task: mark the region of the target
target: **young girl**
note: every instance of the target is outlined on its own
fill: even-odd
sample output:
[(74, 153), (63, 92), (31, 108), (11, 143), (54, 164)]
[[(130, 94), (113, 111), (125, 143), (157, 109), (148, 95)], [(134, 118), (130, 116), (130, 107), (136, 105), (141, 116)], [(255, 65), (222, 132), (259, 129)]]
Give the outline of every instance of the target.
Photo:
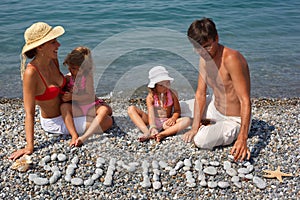
[(165, 137), (173, 135), (189, 126), (191, 122), (189, 117), (180, 118), (181, 111), (180, 106), (178, 99), (176, 95), (170, 88), (170, 81), (173, 81), (173, 78), (169, 77), (168, 72), (163, 66), (157, 66), (152, 68), (149, 72), (149, 77), (150, 81), (148, 85), (149, 91), (146, 100), (148, 114), (144, 112), (138, 108), (134, 106), (130, 106), (128, 109), (128, 114), (131, 119), (136, 126), (143, 132), (143, 135), (138, 139), (142, 142), (151, 139), (155, 139), (158, 143)]
[[(91, 51), (86, 47), (81, 46), (76, 48), (70, 53), (66, 57), (63, 64), (68, 66), (70, 73), (66, 75), (67, 83), (66, 91), (62, 97), (62, 100), (66, 103), (62, 103), (61, 108), (61, 112), (67, 128), (70, 133), (72, 137), (70, 145), (81, 146), (86, 139), (91, 135), (96, 132), (102, 132), (111, 127), (112, 123), (106, 123), (104, 127), (101, 126), (101, 123), (108, 120), (110, 122), (112, 121), (111, 117), (112, 113), (112, 108), (102, 100), (96, 97), (94, 92), (93, 79), (93, 64), (91, 56)], [(96, 119), (94, 123), (93, 131), (86, 131), (83, 136), (79, 137), (74, 125), (73, 116), (84, 116), (91, 117)], [(93, 126), (93, 120), (90, 125)], [(98, 127), (100, 123), (100, 130)]]

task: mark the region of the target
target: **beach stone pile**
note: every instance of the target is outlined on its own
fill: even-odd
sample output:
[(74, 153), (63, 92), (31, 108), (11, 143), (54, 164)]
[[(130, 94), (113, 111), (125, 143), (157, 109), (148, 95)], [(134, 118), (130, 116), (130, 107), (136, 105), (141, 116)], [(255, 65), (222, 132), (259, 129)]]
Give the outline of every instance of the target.
[[(39, 113), (36, 109), (35, 138), (35, 150), (31, 157), (32, 162), (26, 173), (10, 168), (14, 162), (7, 158), (13, 151), (25, 145), (24, 122), (24, 111), (21, 99), (8, 100), (2, 99), (0, 103), (0, 199), (80, 199), (84, 198), (97, 199), (297, 199), (300, 195), (299, 161), (300, 157), (299, 141), (300, 101), (297, 97), (296, 99), (252, 99), (252, 114), (253, 120), (248, 141), (248, 146), (251, 153), (251, 159), (243, 162), (235, 162), (229, 153), (232, 146), (216, 148), (209, 150), (195, 148), (193, 144), (186, 144), (181, 140), (182, 132), (159, 143), (152, 141), (142, 143), (137, 140), (140, 132), (129, 119), (125, 110), (132, 102), (124, 105), (124, 100), (109, 102), (114, 111), (114, 126), (103, 134), (93, 136), (80, 148), (69, 148), (70, 137), (45, 133), (41, 128), (39, 121)], [(283, 182), (279, 183), (278, 179), (267, 179), (263, 177), (263, 170), (274, 170), (281, 165), (281, 171), (293, 174), (293, 177), (283, 177)], [(145, 104), (141, 103), (140, 108), (145, 109)]]

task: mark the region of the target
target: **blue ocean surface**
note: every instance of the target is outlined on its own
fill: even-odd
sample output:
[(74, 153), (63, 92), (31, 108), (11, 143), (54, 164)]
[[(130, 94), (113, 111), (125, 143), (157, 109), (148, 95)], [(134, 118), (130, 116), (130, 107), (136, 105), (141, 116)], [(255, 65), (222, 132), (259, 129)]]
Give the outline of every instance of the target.
[(189, 0), (139, 1), (112, 1), (104, 0), (96, 1), (90, 0), (72, 1), (2, 0), (0, 6), (0, 50), (0, 97), (22, 97), (22, 82), (20, 78), (20, 55), (24, 40), (23, 36), (25, 29), (35, 22), (43, 21), (53, 26), (62, 25), (67, 32), (58, 39), (61, 44), (59, 51), (59, 58), (62, 72), (66, 73), (67, 69), (62, 64), (64, 57), (75, 47), (81, 45), (87, 46), (92, 50), (95, 63), (95, 79), (96, 91), (99, 96), (108, 94), (112, 92), (120, 94), (129, 90), (129, 96), (140, 90), (144, 90), (148, 81), (147, 72), (154, 65), (165, 65), (175, 79), (174, 86), (183, 93), (193, 95), (197, 82), (198, 71), (197, 66), (198, 58), (186, 37), (186, 32), (189, 26), (194, 20), (204, 17), (212, 18), (216, 23), (219, 35), (220, 43), (241, 52), (248, 61), (251, 77), (251, 97), (300, 97), (300, 1), (288, 0), (262, 0), (244, 1), (232, 0), (208, 1), (204, 0), (196, 1)]

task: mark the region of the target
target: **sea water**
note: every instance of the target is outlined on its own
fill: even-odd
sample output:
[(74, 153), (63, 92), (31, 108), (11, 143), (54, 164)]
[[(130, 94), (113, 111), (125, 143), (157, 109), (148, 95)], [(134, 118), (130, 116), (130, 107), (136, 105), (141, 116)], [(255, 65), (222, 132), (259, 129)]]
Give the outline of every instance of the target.
[(217, 26), (220, 43), (241, 52), (248, 61), (251, 78), (251, 97), (299, 97), (300, 87), (300, 2), (289, 0), (284, 1), (278, 0), (243, 1), (235, 0), (206, 1), (178, 0), (127, 1), (89, 0), (74, 1), (2, 0), (0, 6), (0, 50), (0, 97), (22, 97), (22, 82), (20, 78), (20, 55), (24, 42), (23, 32), (34, 22), (43, 21), (53, 26), (60, 25), (65, 28), (66, 33), (58, 39), (61, 44), (59, 51), (59, 58), (61, 70), (66, 74), (67, 68), (61, 64), (65, 56), (76, 46), (83, 45), (92, 49), (95, 66), (95, 83), (96, 91), (99, 96), (110, 94), (118, 94), (130, 97), (140, 91), (145, 91), (148, 80), (148, 70), (155, 65), (164, 65), (169, 71), (171, 76), (175, 79), (172, 84), (179, 92), (188, 98), (193, 95), (197, 85), (198, 69), (198, 58), (186, 37), (186, 33), (189, 26), (194, 20), (204, 17), (212, 18)]

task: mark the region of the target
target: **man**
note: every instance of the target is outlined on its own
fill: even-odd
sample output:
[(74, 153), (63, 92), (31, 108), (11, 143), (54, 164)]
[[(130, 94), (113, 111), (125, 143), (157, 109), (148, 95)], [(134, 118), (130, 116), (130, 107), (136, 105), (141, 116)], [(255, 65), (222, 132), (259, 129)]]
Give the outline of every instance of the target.
[[(250, 84), (250, 76), (247, 62), (243, 56), (237, 51), (219, 44), (219, 39), (215, 24), (211, 19), (203, 18), (204, 19), (194, 21), (190, 26), (187, 33), (190, 41), (193, 45), (195, 50), (200, 56), (198, 86), (195, 94), (194, 111), (194, 118), (191, 130), (187, 132), (183, 135), (183, 141), (188, 142), (194, 141), (195, 145), (200, 148), (204, 148), (211, 149), (216, 146), (231, 144), (235, 140), (236, 140), (230, 152), (234, 157), (235, 160), (242, 160), (250, 158), (250, 152), (247, 146), (248, 135), (251, 119)], [(213, 94), (211, 101), (207, 99), (207, 86), (211, 87)], [(202, 123), (204, 118), (209, 119), (214, 122), (206, 126)]]

